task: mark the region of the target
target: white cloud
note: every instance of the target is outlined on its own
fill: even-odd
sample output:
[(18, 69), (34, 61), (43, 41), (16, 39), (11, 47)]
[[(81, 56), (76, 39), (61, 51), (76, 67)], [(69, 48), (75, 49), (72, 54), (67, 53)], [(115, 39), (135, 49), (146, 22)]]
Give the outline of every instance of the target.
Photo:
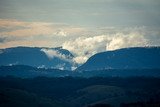
[(109, 40), (108, 42), (107, 40), (106, 49), (107, 50), (113, 50), (122, 48), (131, 47), (136, 47), (145, 46), (149, 44), (149, 42), (145, 37), (145, 36), (138, 33), (131, 33), (126, 35), (122, 33), (118, 33), (118, 34), (112, 36), (108, 38)]
[(73, 71), (78, 67), (72, 66), (71, 69)]
[(86, 60), (87, 62), (88, 57), (86, 56), (82, 56), (84, 55), (80, 56), (76, 56), (74, 59), (75, 62), (79, 64), (83, 64)]
[(55, 69), (56, 68), (62, 70), (66, 69), (65, 68), (65, 62), (64, 64), (60, 64), (56, 65)]
[(59, 51), (51, 49), (41, 49), (41, 51), (45, 53), (49, 59), (54, 59), (52, 58), (57, 57), (63, 60), (70, 62), (71, 60), (71, 56), (68, 56), (59, 52)]
[(80, 64), (84, 63), (88, 58), (97, 53), (109, 50), (113, 50), (122, 48), (131, 47), (145, 46), (149, 43), (147, 39), (142, 35), (138, 33), (131, 33), (127, 34), (121, 33), (117, 33), (115, 34), (107, 35), (103, 35), (91, 37), (80, 37), (74, 40), (75, 41), (70, 41), (66, 42), (63, 44), (63, 48), (68, 50), (74, 54), (75, 56), (74, 61)]

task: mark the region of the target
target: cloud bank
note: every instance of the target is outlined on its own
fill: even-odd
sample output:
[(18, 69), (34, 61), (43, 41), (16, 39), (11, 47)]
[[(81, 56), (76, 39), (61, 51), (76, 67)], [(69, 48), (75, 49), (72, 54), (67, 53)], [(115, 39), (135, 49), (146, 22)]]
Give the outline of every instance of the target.
[[(153, 45), (160, 46), (160, 28), (158, 27), (140, 26), (130, 26), (132, 27), (125, 26), (113, 27), (115, 26), (93, 27), (75, 26), (62, 23), (40, 22), (31, 22), (23, 21), (8, 19), (0, 19), (0, 48), (4, 48), (18, 46), (44, 47), (56, 47), (63, 46), (63, 48), (68, 50), (73, 53), (75, 57), (72, 62), (76, 62), (80, 64), (84, 63), (88, 58), (97, 53), (105, 51), (118, 49), (120, 48), (133, 47), (142, 46)], [(57, 52), (58, 51), (44, 49), (43, 52), (50, 58), (58, 57), (64, 60), (68, 60), (67, 57), (62, 54)]]
[(10, 19), (0, 19), (0, 48), (4, 48), (16, 46), (27, 46), (46, 47), (57, 47), (64, 42), (65, 39), (71, 37), (76, 34), (79, 34), (84, 31), (84, 29), (80, 27), (68, 25), (64, 23), (40, 22), (32, 22), (22, 21)]
[(45, 53), (49, 59), (54, 59), (52, 58), (56, 57), (69, 62), (71, 61), (71, 56), (68, 56), (59, 52), (58, 50), (48, 49), (41, 49), (41, 51)]
[(74, 54), (75, 56), (74, 61), (80, 64), (84, 63), (88, 58), (97, 53), (105, 51), (119, 49), (121, 48), (132, 47), (147, 46), (149, 43), (149, 41), (145, 36), (138, 33), (131, 33), (127, 34), (121, 33), (115, 33), (117, 34), (107, 35), (103, 35), (91, 37), (80, 37), (76, 39), (73, 41), (68, 41), (63, 44), (63, 48), (68, 50)]

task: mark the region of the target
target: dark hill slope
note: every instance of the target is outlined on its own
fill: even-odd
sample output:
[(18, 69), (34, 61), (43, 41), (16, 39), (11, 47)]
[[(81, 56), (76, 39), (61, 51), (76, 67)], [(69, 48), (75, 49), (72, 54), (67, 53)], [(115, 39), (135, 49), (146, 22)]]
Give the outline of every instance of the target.
[[(15, 48), (11, 48), (1, 49), (0, 52), (0, 65), (25, 65), (37, 67), (45, 67), (50, 68), (50, 67), (59, 69), (60, 68), (66, 69), (69, 70), (71, 69), (72, 64), (73, 63), (68, 60), (72, 60), (73, 56), (69, 51), (61, 48), (62, 47), (54, 48), (46, 48), (28, 47), (13, 47)], [(65, 56), (67, 58), (66, 60), (63, 58), (56, 56), (53, 55), (53, 58), (49, 58), (42, 50), (42, 49), (51, 50), (55, 51), (55, 52), (59, 53), (59, 56)]]
[(77, 69), (78, 71), (93, 70), (113, 69), (151, 69), (160, 68), (160, 47), (137, 47), (133, 48), (126, 48), (112, 51), (108, 51), (96, 54), (90, 58), (89, 59), (88, 61), (78, 68)]

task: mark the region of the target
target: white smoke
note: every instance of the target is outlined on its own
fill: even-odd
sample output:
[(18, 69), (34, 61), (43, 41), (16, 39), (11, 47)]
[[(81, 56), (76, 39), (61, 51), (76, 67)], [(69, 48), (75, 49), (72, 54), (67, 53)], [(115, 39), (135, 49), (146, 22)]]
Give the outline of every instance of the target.
[(75, 57), (74, 60), (76, 62), (80, 64), (83, 64), (88, 58), (97, 53), (110, 50), (121, 49), (119, 48), (133, 47), (146, 46), (148, 44), (148, 40), (142, 34), (138, 33), (131, 33), (127, 34), (121, 33), (115, 33), (117, 34), (107, 35), (103, 35), (91, 37), (80, 37), (74, 40), (63, 43), (63, 48), (68, 50), (73, 53)]

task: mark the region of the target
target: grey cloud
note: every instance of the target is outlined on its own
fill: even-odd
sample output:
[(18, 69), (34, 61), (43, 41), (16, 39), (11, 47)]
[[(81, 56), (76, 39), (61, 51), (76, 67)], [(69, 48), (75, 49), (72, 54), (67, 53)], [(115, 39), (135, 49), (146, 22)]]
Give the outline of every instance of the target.
[(0, 37), (0, 43), (2, 43), (6, 42), (6, 38), (4, 37)]
[(0, 18), (4, 17), (11, 18), (16, 18), (22, 20), (28, 20), (33, 21), (37, 20), (42, 21), (48, 21), (53, 22), (53, 21), (66, 23), (73, 24), (89, 26), (124, 26), (122, 25), (129, 26), (133, 26), (137, 25), (142, 26), (142, 25), (153, 26), (160, 26), (160, 4), (159, 0), (106, 0), (32, 0), (32, 2), (29, 0), (2, 0), (0, 3), (0, 7), (1, 12), (1, 16)]
[(8, 43), (6, 42), (17, 41), (25, 40), (25, 38), (21, 37), (23, 38), (18, 37), (8, 36), (1, 36), (0, 39), (0, 43), (3, 44)]

